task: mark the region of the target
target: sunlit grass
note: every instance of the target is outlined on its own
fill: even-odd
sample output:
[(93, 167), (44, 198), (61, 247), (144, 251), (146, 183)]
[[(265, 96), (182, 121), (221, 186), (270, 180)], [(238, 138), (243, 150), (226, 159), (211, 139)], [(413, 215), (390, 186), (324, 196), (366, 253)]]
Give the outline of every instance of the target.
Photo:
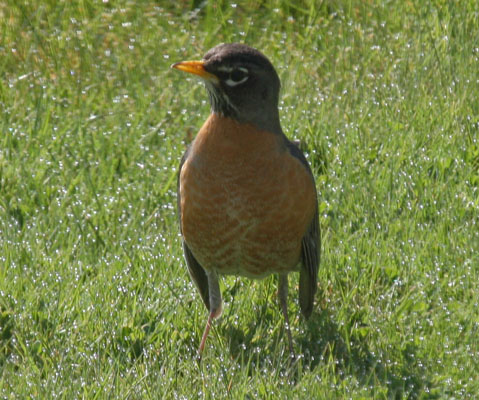
[[(245, 398), (473, 398), (479, 391), (479, 227), (479, 80), (479, 18), (477, 2), (323, 1), (217, 4), (205, 2), (67, 2), (23, 0), (0, 4), (0, 341), (0, 392), (2, 398)], [(200, 366), (194, 358), (207, 313), (187, 274), (179, 241), (176, 211), (176, 171), (182, 152), (208, 114), (207, 96), (198, 81), (173, 73), (168, 66), (176, 61), (201, 57), (209, 47), (224, 41), (242, 41), (260, 49), (272, 60), (282, 79), (281, 115), (284, 132), (300, 141), (313, 168), (319, 190), (323, 244), (316, 309), (308, 323), (300, 317), (295, 276), (290, 288), (290, 316), (299, 362), (288, 365), (281, 313), (277, 305), (275, 277), (257, 282), (229, 277), (222, 282), (225, 312), (214, 328)]]

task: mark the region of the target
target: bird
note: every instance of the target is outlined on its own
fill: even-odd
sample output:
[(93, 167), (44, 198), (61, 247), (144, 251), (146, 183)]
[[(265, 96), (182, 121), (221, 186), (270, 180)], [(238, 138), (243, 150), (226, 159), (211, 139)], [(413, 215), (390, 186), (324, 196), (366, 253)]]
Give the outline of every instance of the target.
[(242, 43), (224, 43), (211, 48), (200, 61), (183, 61), (172, 64), (171, 68), (198, 76), (205, 82), (212, 111), (181, 159), (177, 183), (177, 198), (181, 240), (188, 271), (209, 313), (197, 354), (201, 358), (209, 332), (214, 320), (222, 314), (222, 298), (219, 285), (219, 275), (235, 275), (259, 280), (273, 274), (279, 274), (278, 295), (287, 333), (290, 357), (295, 357), (288, 315), (288, 273), (299, 270), (299, 305), (302, 313), (307, 320), (312, 313), (317, 284), (321, 242), (318, 208), (318, 196), (314, 177), (308, 161), (298, 146), (287, 138), (281, 127), (278, 107), (280, 87), (280, 79), (270, 60), (259, 50)]

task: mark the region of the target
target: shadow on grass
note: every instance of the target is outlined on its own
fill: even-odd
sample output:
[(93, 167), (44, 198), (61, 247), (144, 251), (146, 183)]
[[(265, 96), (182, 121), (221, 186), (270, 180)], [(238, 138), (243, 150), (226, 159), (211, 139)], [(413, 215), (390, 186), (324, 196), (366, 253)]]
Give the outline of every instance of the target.
[[(363, 386), (371, 389), (372, 395), (379, 386), (387, 389), (387, 398), (398, 399), (439, 398), (427, 390), (433, 385), (425, 379), (424, 372), (415, 356), (416, 348), (408, 347), (407, 352), (408, 356), (400, 356), (407, 351), (391, 348), (391, 354), (384, 356), (393, 360), (400, 358), (400, 362), (394, 363), (388, 360), (387, 365), (369, 350), (368, 339), (347, 339), (345, 333), (349, 328), (340, 328), (327, 309), (313, 314), (307, 322), (301, 321), (306, 326), (302, 334), (293, 333), (296, 354), (301, 357), (300, 362), (287, 363), (287, 354), (278, 355), (278, 350), (282, 348), (287, 349), (286, 336), (284, 328), (271, 335), (261, 335), (266, 326), (273, 326), (278, 315), (269, 309), (267, 304), (259, 310), (259, 315), (255, 316), (249, 326), (243, 329), (223, 323), (221, 327), (221, 334), (230, 339), (229, 347), (232, 358), (255, 361), (246, 364), (249, 374), (254, 375), (259, 368), (271, 366), (271, 359), (280, 358), (280, 360), (272, 363), (279, 365), (291, 378), (292, 383), (300, 382), (302, 371), (312, 371), (325, 365), (334, 363), (334, 371), (340, 379), (353, 376)], [(273, 355), (269, 361), (267, 355)], [(284, 340), (284, 345), (278, 345)]]
[[(354, 376), (362, 386), (369, 387), (373, 391), (379, 385), (387, 387), (387, 397), (395, 399), (410, 398), (408, 399), (424, 398), (424, 389), (433, 385), (424, 378), (424, 372), (415, 356), (415, 348), (409, 347), (407, 351), (410, 357), (403, 357), (400, 350), (391, 348), (390, 353), (382, 356), (388, 361), (381, 360), (370, 350), (368, 338), (346, 338), (344, 332), (351, 331), (350, 327), (340, 328), (334, 320), (332, 315), (326, 309), (319, 314), (314, 314), (307, 323), (308, 326), (304, 334), (296, 339), (304, 358), (304, 362), (312, 370), (321, 363), (336, 362), (336, 371), (341, 376)], [(426, 398), (435, 398), (430, 393)], [(397, 364), (390, 360), (398, 360)]]

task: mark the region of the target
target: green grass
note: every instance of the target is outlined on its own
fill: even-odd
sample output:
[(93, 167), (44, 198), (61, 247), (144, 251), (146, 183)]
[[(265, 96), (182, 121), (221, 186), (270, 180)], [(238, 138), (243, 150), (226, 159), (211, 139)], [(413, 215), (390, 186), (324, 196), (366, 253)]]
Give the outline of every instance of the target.
[[(9, 399), (297, 398), (474, 398), (479, 392), (479, 60), (479, 3), (475, 1), (277, 1), (200, 2), (66, 1), (9, 0), (0, 4), (0, 339), (0, 398)], [(300, 139), (313, 168), (319, 190), (323, 244), (316, 307), (308, 323), (300, 317), (295, 276), (290, 286), (290, 314), (296, 350), (302, 356), (294, 366), (288, 365), (282, 315), (277, 304), (275, 277), (256, 282), (232, 277), (222, 280), (226, 311), (211, 333), (201, 365), (194, 358), (207, 313), (187, 274), (180, 245), (176, 212), (176, 171), (182, 152), (209, 112), (206, 93), (198, 82), (168, 68), (172, 62), (201, 57), (211, 46), (224, 41), (242, 41), (262, 50), (274, 63), (283, 82), (281, 106), (282, 126), (290, 138)]]

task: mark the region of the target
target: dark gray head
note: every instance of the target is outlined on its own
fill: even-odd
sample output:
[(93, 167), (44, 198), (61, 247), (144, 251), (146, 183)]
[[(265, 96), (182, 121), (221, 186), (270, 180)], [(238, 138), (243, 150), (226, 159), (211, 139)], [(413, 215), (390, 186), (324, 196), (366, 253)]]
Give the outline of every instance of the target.
[(213, 112), (244, 122), (252, 123), (260, 128), (275, 132), (281, 132), (279, 120), (278, 107), (280, 80), (271, 62), (259, 51), (243, 44), (234, 43), (218, 45), (207, 52), (202, 61), (187, 61), (174, 64), (172, 67), (199, 75), (205, 80)]

